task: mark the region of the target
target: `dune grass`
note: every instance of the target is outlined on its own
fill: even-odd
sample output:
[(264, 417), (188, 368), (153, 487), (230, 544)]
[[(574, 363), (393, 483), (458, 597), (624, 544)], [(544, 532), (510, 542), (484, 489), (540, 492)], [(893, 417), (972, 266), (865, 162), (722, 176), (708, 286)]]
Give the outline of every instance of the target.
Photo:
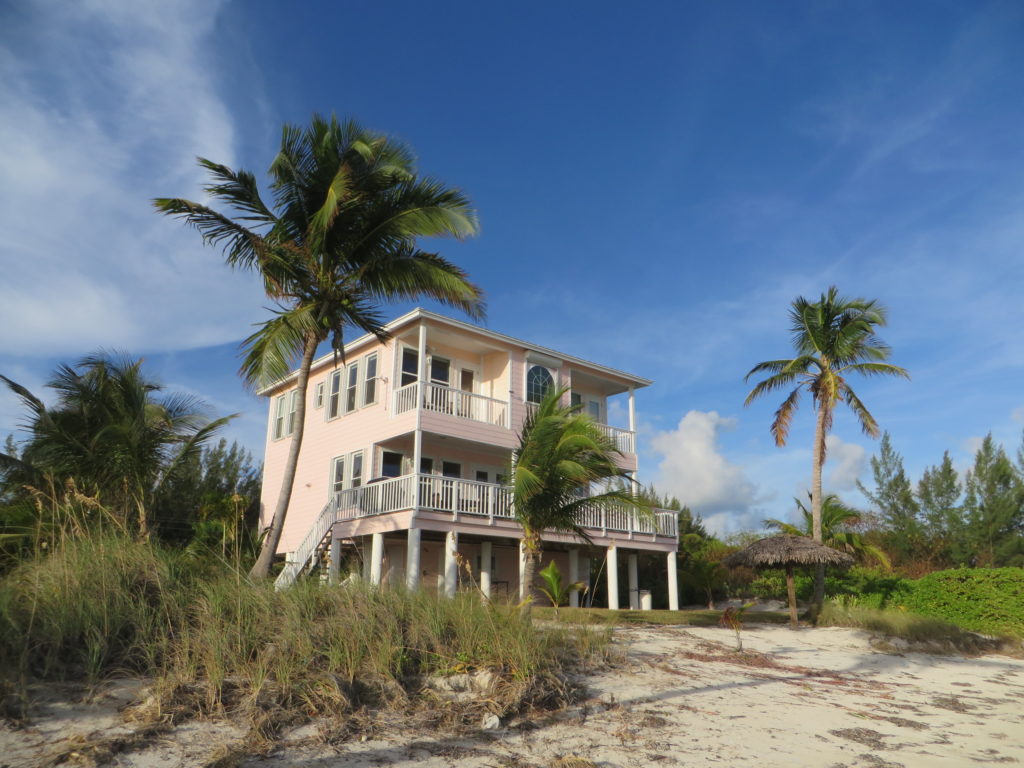
[(488, 710), (503, 716), (531, 704), (554, 704), (567, 695), (566, 671), (600, 657), (608, 643), (608, 631), (601, 627), (538, 627), (512, 606), (484, 603), (473, 593), (448, 600), (426, 591), (410, 592), (361, 586), (325, 587), (305, 582), (278, 593), (268, 581), (253, 583), (229, 565), (195, 561), (182, 553), (116, 536), (68, 541), (55, 552), (22, 563), (0, 580), (0, 675), (7, 680), (92, 680), (125, 672), (152, 677), (169, 706), (187, 699), (196, 710), (212, 712), (226, 709), (274, 712), (276, 720), (350, 711), (363, 706), (410, 705), (422, 694), (424, 681), (432, 676), (487, 671), (494, 682), (486, 696)]
[(843, 604), (830, 601), (825, 604), (818, 619), (818, 626), (833, 626), (859, 628), (905, 641), (907, 650), (937, 653), (959, 653), (974, 655), (990, 652), (1020, 653), (1022, 649), (1020, 640), (1010, 637), (992, 637), (979, 634), (938, 618), (918, 614), (898, 608), (880, 609)]

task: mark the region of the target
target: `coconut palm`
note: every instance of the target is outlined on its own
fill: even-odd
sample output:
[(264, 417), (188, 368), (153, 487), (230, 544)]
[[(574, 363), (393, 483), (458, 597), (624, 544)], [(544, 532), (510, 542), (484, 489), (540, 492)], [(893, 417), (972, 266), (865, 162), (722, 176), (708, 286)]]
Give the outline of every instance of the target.
[[(790, 313), (792, 341), (797, 354), (796, 358), (765, 361), (753, 366), (745, 380), (759, 373), (770, 374), (750, 391), (745, 402), (746, 406), (762, 396), (793, 387), (775, 413), (771, 426), (771, 432), (778, 446), (785, 446), (801, 393), (806, 389), (810, 394), (817, 414), (812, 456), (811, 510), (813, 539), (822, 543), (822, 467), (826, 459), (826, 437), (832, 426), (835, 409), (842, 401), (852, 410), (866, 435), (875, 438), (879, 433), (877, 422), (847, 381), (850, 375), (910, 377), (905, 369), (885, 362), (892, 350), (876, 336), (876, 329), (887, 324), (887, 310), (875, 300), (841, 297), (833, 285), (815, 302), (799, 296), (792, 302)], [(824, 597), (824, 569), (820, 566), (816, 569), (814, 603), (819, 609)]]
[[(536, 568), (542, 556), (542, 533), (547, 530), (571, 533), (586, 541), (591, 541), (578, 520), (586, 510), (626, 506), (643, 513), (649, 510), (628, 485), (629, 474), (615, 463), (618, 452), (613, 440), (601, 431), (590, 416), (583, 413), (580, 407), (563, 405), (562, 400), (567, 390), (552, 388), (535, 408), (527, 413), (513, 457), (512, 483), (514, 515), (523, 530), (523, 553), (524, 561), (522, 591), (524, 599), (531, 596)], [(598, 483), (607, 489), (598, 493), (590, 490)], [(528, 598), (523, 607), (530, 610)]]
[(298, 364), (295, 424), (279, 496), (268, 533), (251, 575), (261, 577), (268, 575), (286, 519), (303, 437), (309, 372), (318, 346), (327, 340), (337, 356), (342, 356), (345, 330), (353, 329), (386, 339), (381, 303), (424, 297), (461, 309), (475, 319), (484, 316), (482, 294), (462, 270), (435, 253), (418, 248), (419, 237), (467, 237), (477, 232), (476, 216), (467, 197), (435, 180), (416, 176), (413, 157), (405, 145), (350, 122), (315, 115), (307, 128), (285, 125), (280, 150), (269, 170), (274, 206), (263, 203), (253, 174), (201, 159), (213, 182), (204, 191), (231, 209), (230, 215), (184, 199), (158, 199), (153, 202), (159, 211), (180, 218), (200, 232), (205, 243), (221, 247), (230, 266), (259, 272), (268, 297), (278, 305), (273, 316), (243, 343), (244, 357), (240, 373), (248, 386), (257, 389), (282, 379)]
[(27, 486), (51, 496), (63, 495), (64, 489), (93, 498), (127, 530), (132, 529), (147, 537), (152, 503), (163, 484), (199, 453), (204, 443), (233, 416), (212, 420), (207, 417), (208, 407), (194, 396), (174, 394), (160, 395), (161, 387), (143, 375), (140, 361), (99, 354), (83, 358), (76, 366), (60, 365), (47, 386), (57, 393), (56, 403), (50, 407), (24, 387), (5, 377), (0, 377), (20, 399), (31, 415), (24, 425), (31, 435), (19, 456), (0, 454), (0, 466), (5, 469), (7, 485)]
[[(887, 568), (891, 567), (890, 561), (884, 551), (864, 540), (863, 535), (848, 529), (861, 521), (861, 511), (847, 505), (835, 494), (826, 494), (822, 500), (822, 510), (821, 523), (823, 544), (834, 549), (847, 552), (860, 558), (873, 558)], [(804, 524), (803, 528), (775, 519), (765, 519), (763, 522), (766, 527), (789, 535), (813, 537), (813, 516), (810, 508), (799, 499), (794, 498), (796, 505), (803, 518)]]

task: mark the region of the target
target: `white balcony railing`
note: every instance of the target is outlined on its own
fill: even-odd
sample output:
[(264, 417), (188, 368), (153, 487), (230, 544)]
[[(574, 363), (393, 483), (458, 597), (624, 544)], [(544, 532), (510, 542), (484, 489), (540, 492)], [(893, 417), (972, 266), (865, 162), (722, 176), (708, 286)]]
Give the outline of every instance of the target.
[[(512, 489), (506, 486), (427, 474), (419, 474), (387, 479), (337, 493), (316, 517), (312, 526), (275, 582), (278, 589), (289, 586), (307, 566), (315, 563), (334, 524), (338, 522), (409, 510), (416, 507), (415, 490), (419, 490), (419, 509), (452, 514), (453, 518), (468, 516), (480, 518), (514, 520)], [(594, 531), (678, 537), (677, 512), (657, 511), (651, 519), (624, 505), (622, 506), (584, 508), (577, 519), (583, 528)]]
[(604, 424), (597, 423), (597, 426), (605, 435), (613, 440), (617, 448), (621, 453), (628, 454), (635, 453), (635, 445), (634, 432)]
[(509, 428), (509, 407), (507, 402), (497, 399), (437, 384), (415, 382), (395, 390), (393, 401), (393, 413), (397, 415), (412, 410), (418, 406), (428, 411), (438, 412), (473, 421)]

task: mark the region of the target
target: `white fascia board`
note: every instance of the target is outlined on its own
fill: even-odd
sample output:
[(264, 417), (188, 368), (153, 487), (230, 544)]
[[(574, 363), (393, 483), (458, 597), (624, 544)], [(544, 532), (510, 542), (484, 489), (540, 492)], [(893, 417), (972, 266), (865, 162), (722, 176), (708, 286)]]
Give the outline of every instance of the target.
[[(393, 335), (403, 327), (421, 319), (428, 320), (525, 350), (528, 356), (532, 353), (562, 361), (570, 365), (586, 368), (593, 372), (621, 379), (638, 388), (649, 386), (654, 381), (636, 376), (623, 371), (569, 355), (463, 321), (458, 320), (420, 308), (416, 308), (386, 324), (384, 328), (389, 335)], [(344, 345), (344, 357), (348, 357), (361, 347), (377, 338), (371, 334), (366, 334)], [(257, 395), (267, 395), (283, 385), (296, 379), (298, 372), (294, 371), (286, 377), (257, 391)], [(313, 361), (311, 368), (311, 372), (329, 363), (333, 363), (335, 356), (332, 351)]]

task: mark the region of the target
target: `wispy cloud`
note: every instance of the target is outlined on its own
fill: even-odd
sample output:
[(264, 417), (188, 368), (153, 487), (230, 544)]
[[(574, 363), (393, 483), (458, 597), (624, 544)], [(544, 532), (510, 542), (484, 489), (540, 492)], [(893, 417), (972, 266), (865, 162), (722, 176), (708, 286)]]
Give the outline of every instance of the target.
[(6, 35), (11, 44), (0, 56), (0, 147), (0, 178), (0, 224), (6, 236), (0, 248), (6, 275), (0, 286), (0, 325), (4, 330), (1, 352), (32, 356), (75, 355), (98, 346), (155, 349), (187, 348), (241, 337), (258, 309), (259, 290), (254, 281), (229, 275), (218, 254), (203, 249), (196, 234), (153, 213), (148, 199), (163, 195), (199, 196), (201, 179), (193, 159), (200, 154), (226, 162), (235, 161), (235, 126), (220, 97), (214, 36), (219, 2), (158, 3), (93, 0), (74, 4), (40, 3), (8, 14)]

